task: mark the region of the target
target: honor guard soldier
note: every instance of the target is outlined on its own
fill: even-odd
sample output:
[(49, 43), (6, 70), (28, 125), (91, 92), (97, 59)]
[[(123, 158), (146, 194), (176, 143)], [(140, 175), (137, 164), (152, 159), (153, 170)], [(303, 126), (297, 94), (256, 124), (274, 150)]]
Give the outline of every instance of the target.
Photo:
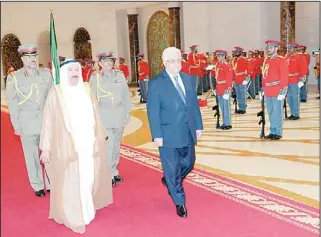
[(182, 67), (181, 72), (186, 73), (186, 74), (190, 75), (190, 71), (189, 66), (187, 60), (187, 55), (186, 53), (182, 53), (181, 55), (182, 57), (182, 61), (181, 63)]
[(223, 130), (228, 130), (232, 128), (231, 123), (231, 110), (230, 106), (232, 86), (233, 72), (231, 64), (227, 63), (226, 61), (227, 51), (221, 50), (216, 50), (215, 53), (217, 57), (218, 62), (215, 67), (216, 71), (216, 92), (218, 96), (219, 104), (222, 112), (223, 118), (223, 124), (220, 128)]
[(98, 101), (103, 122), (103, 123), (108, 135), (107, 144), (107, 152), (112, 175), (112, 183), (113, 187), (116, 186), (116, 182), (122, 182), (123, 178), (119, 175), (118, 166), (120, 159), (120, 148), (125, 125), (129, 122), (130, 118), (131, 106), (132, 106), (127, 82), (124, 75), (120, 70), (114, 69), (115, 58), (110, 50), (104, 50), (97, 53), (98, 62), (102, 69), (93, 73), (90, 79), (91, 88)]
[(269, 116), (270, 124), (270, 134), (264, 138), (268, 139), (277, 140), (282, 138), (282, 132), (284, 116), (283, 108), (284, 104), (284, 100), (286, 95), (288, 83), (289, 73), (287, 61), (284, 57), (278, 56), (277, 51), (280, 46), (280, 42), (273, 40), (268, 40), (264, 43), (266, 43), (267, 56), (264, 61), (262, 69), (262, 75), (263, 95), (265, 95), (265, 99)]
[(122, 71), (128, 84), (130, 84), (131, 81), (129, 79), (129, 71), (128, 66), (125, 62), (125, 58), (123, 57), (119, 57), (119, 70)]
[(256, 81), (255, 74), (254, 70), (256, 62), (256, 58), (254, 56), (255, 52), (253, 50), (249, 50), (248, 53), (248, 74), (250, 78), (251, 79), (250, 84), (248, 87), (248, 94), (250, 95), (251, 99), (255, 99), (256, 95)]
[(289, 53), (285, 57), (288, 63), (289, 73), (289, 78), (287, 94), (288, 102), (290, 108), (291, 114), (288, 120), (298, 120), (300, 117), (300, 89), (304, 84), (307, 74), (307, 63), (305, 57), (297, 53), (298, 44), (293, 42), (289, 42), (288, 45), (288, 49)]
[(300, 45), (299, 43), (298, 48), (298, 53), (302, 55), (306, 60), (306, 66), (307, 74), (306, 79), (303, 86), (300, 89), (300, 98), (301, 102), (305, 103), (307, 99), (308, 81), (309, 72), (310, 56), (306, 51), (306, 48), (308, 48), (304, 45)]
[(138, 65), (138, 72), (139, 74), (138, 81), (140, 89), (141, 97), (141, 103), (147, 103), (148, 97), (147, 99), (148, 93), (148, 88), (149, 74), (150, 72), (148, 62), (144, 60), (144, 55), (143, 53), (139, 53), (138, 55), (137, 53)]
[(95, 70), (94, 66), (95, 64), (95, 60), (86, 58), (84, 61), (86, 66), (82, 67), (82, 71), (83, 81), (85, 82), (89, 82), (89, 80), (92, 74)]
[[(44, 105), (49, 91), (53, 84), (53, 80), (50, 71), (44, 68), (38, 68), (38, 47), (35, 45), (22, 45), (18, 48), (24, 67), (12, 73), (8, 77), (6, 91), (8, 106), (11, 120), (14, 130), (14, 134), (20, 137), (23, 149), (27, 171), (30, 183), (37, 196), (41, 197), (45, 196), (43, 176), (39, 155), (39, 145)], [(50, 188), (47, 175), (45, 175), (46, 188), (49, 192)]]
[(201, 72), (201, 70), (200, 66), (201, 62), (199, 58), (198, 51), (198, 45), (193, 45), (189, 47), (191, 51), (187, 58), (188, 63), (190, 71), (190, 75), (194, 78), (196, 92), (198, 92), (199, 82), (200, 79), (199, 76)]
[(247, 61), (245, 57), (244, 59), (243, 52), (243, 48), (240, 47), (235, 45), (234, 50), (235, 57), (232, 61), (232, 65), (234, 73), (235, 78), (234, 79), (234, 86), (239, 110), (236, 112), (240, 114), (245, 114), (246, 112), (247, 103), (246, 96), (246, 87), (247, 83), (246, 79), (248, 75), (247, 74)]
[(316, 54), (316, 59), (314, 69), (315, 75), (317, 80), (317, 84), (318, 92), (319, 96), (316, 97), (316, 99), (320, 99), (320, 56), (319, 52), (320, 54), (320, 48), (319, 51), (317, 55)]

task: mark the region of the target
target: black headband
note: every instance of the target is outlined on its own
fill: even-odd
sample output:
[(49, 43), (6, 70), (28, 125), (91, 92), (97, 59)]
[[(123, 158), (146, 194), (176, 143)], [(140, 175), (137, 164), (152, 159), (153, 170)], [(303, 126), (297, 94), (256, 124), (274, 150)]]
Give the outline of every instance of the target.
[(60, 68), (65, 65), (71, 63), (79, 63), (80, 65), (80, 62), (76, 60), (72, 59), (74, 60), (63, 61), (65, 62), (61, 63)]

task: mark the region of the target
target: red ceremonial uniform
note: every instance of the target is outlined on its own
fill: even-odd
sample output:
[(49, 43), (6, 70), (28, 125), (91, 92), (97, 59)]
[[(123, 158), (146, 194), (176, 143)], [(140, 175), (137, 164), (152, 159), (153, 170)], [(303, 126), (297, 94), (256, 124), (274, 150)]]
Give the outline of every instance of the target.
[(147, 62), (148, 61), (143, 60), (140, 60), (138, 63), (138, 68), (139, 78), (137, 79), (142, 80), (146, 79), (144, 78), (149, 78), (149, 66)]
[(124, 63), (119, 65), (119, 70), (122, 71), (126, 79), (127, 79), (129, 75), (129, 71), (128, 66)]
[(306, 61), (306, 65), (307, 69), (305, 70), (307, 70), (307, 74), (305, 75), (309, 75), (309, 69), (310, 59), (310, 55), (309, 54), (305, 52), (306, 53), (303, 53), (304, 58), (305, 56)]
[(262, 74), (262, 70), (261, 68), (263, 64), (264, 58), (262, 57), (257, 57), (255, 61), (254, 69), (252, 70), (254, 70), (254, 74), (255, 76), (261, 74)]
[(264, 88), (264, 92), (265, 96), (270, 97), (276, 97), (279, 95), (280, 91), (284, 89), (288, 84), (289, 76), (289, 72), (288, 68), (287, 61), (284, 57), (280, 56), (275, 56), (274, 58), (268, 57), (265, 58), (262, 69), (262, 87)]
[(307, 75), (307, 64), (305, 56), (304, 56), (301, 54), (296, 53), (294, 54), (287, 54), (286, 57), (285, 57), (288, 63), (289, 75), (289, 84), (293, 84), (298, 83), (301, 78), (306, 75)]
[(233, 72), (232, 67), (231, 65), (226, 62), (220, 63), (220, 62), (216, 64), (216, 89), (217, 95), (224, 95), (224, 93), (227, 89), (232, 87)]
[(190, 74), (190, 71), (188, 63), (185, 59), (182, 59), (181, 65), (182, 67), (181, 72), (183, 72), (187, 74)]
[(249, 60), (248, 58), (247, 66), (248, 64), (247, 74), (250, 75), (251, 80), (255, 80), (255, 76), (254, 69), (256, 63), (256, 59), (254, 58), (250, 58)]
[(199, 75), (201, 74), (201, 70), (200, 66), (201, 62), (200, 63), (199, 55), (195, 53), (190, 53), (188, 56), (188, 63), (190, 71), (190, 74), (193, 75)]
[(243, 56), (239, 56), (241, 57), (235, 58), (232, 61), (232, 65), (234, 73), (235, 80), (235, 84), (242, 84), (244, 80), (247, 76), (247, 72), (248, 68), (247, 61)]

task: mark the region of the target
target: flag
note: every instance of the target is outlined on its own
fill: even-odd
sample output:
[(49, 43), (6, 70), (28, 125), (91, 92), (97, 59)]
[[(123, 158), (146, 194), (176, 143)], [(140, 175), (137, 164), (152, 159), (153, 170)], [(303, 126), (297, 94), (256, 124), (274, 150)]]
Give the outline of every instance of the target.
[(52, 69), (52, 73), (55, 86), (56, 85), (60, 84), (60, 62), (58, 54), (58, 50), (56, 37), (54, 21), (53, 13), (51, 11), (50, 18), (50, 45), (51, 55)]

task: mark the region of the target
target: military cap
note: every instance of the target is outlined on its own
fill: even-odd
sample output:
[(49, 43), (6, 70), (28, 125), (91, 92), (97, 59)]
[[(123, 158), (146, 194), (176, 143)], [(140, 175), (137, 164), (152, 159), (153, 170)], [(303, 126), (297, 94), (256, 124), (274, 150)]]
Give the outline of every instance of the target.
[(87, 63), (95, 64), (95, 60), (87, 58), (83, 61)]
[(194, 44), (190, 46), (190, 49), (193, 49), (197, 47), (199, 45), (196, 44)]
[(305, 49), (308, 48), (304, 45), (298, 44), (298, 48), (301, 49)]
[(225, 50), (215, 50), (214, 54), (215, 53), (218, 57), (219, 56), (227, 55), (227, 51)]
[(238, 46), (234, 46), (234, 51), (237, 52), (242, 52), (244, 49), (242, 47)]
[(253, 50), (249, 50), (248, 53), (250, 54), (254, 54), (257, 53)]
[(113, 56), (113, 51), (109, 50), (102, 50), (98, 52), (96, 56), (97, 56), (98, 60), (104, 59), (107, 58), (111, 59), (115, 59), (114, 54)]
[(125, 60), (125, 58), (123, 57), (119, 57), (119, 60)]
[(280, 46), (281, 43), (279, 41), (275, 40), (266, 40), (265, 42), (267, 46), (272, 46), (276, 47)]
[(34, 44), (24, 44), (26, 45), (22, 45), (18, 47), (18, 52), (22, 55), (20, 56), (25, 56), (38, 55), (38, 46)]
[(299, 44), (298, 44), (294, 42), (289, 42), (287, 45), (288, 48), (298, 48)]

